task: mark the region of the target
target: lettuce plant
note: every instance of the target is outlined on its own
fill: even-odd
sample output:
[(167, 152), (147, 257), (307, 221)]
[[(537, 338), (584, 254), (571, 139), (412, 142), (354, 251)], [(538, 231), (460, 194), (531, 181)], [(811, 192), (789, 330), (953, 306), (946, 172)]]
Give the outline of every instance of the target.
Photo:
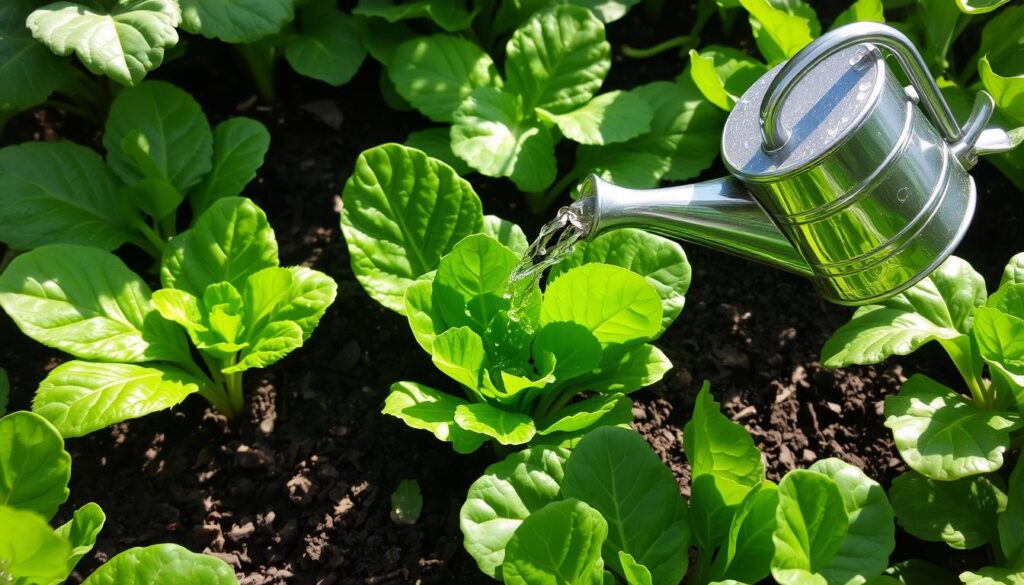
[[(107, 517), (96, 503), (89, 503), (74, 511), (72, 519), (54, 530), (49, 523), (67, 498), (71, 469), (71, 457), (64, 448), (64, 441), (57, 429), (39, 415), (23, 410), (0, 418), (0, 527), (0, 580), (6, 583), (56, 585), (67, 579), (81, 558), (91, 551)], [(234, 573), (226, 563), (213, 557), (192, 553), (177, 545), (162, 544), (127, 550), (115, 556), (84, 580), (84, 585), (139, 585), (157, 582), (170, 584), (205, 583), (212, 585), (231, 585), (237, 583)]]
[[(26, 336), (78, 358), (55, 367), (40, 384), (32, 409), (52, 422), (65, 437), (80, 436), (103, 427), (175, 405), (196, 391), (225, 415), (237, 418), (244, 409), (242, 373), (247, 370), (269, 366), (304, 344), (335, 297), (337, 284), (328, 276), (306, 267), (279, 267), (277, 242), (263, 212), (248, 199), (233, 197), (217, 200), (190, 228), (170, 241), (163, 255), (160, 271), (161, 289), (154, 292), (116, 256), (96, 248), (64, 244), (45, 245), (17, 257), (0, 277), (0, 304)], [(203, 363), (197, 363), (186, 339), (187, 334)]]
[(177, 233), (178, 208), (188, 198), (195, 218), (218, 199), (238, 195), (255, 176), (269, 146), (269, 133), (261, 123), (245, 117), (230, 118), (211, 129), (199, 105), (185, 91), (164, 82), (149, 81), (121, 92), (111, 107), (102, 142), (107, 150), (106, 161), (92, 149), (68, 142), (31, 142), (0, 149), (0, 204), (5, 210), (0, 219), (0, 241), (17, 250), (29, 250), (45, 244), (58, 243), (90, 246), (109, 251), (131, 242), (158, 259), (167, 247), (167, 240)]
[[(666, 357), (650, 343), (679, 315), (691, 274), (681, 247), (671, 241), (638, 231), (621, 230), (582, 245), (551, 274), (545, 291), (534, 285), (527, 296), (530, 302), (517, 314), (504, 294), (511, 273), (527, 245), (518, 226), (482, 215), (479, 198), (451, 167), (417, 150), (388, 144), (363, 152), (343, 193), (342, 225), (356, 278), (376, 301), (407, 316), (415, 337), (439, 368), (462, 386), (458, 396), (408, 381), (395, 384), (383, 410), (416, 428), (427, 429), (462, 453), (472, 451), (489, 439), (504, 445), (519, 445), (539, 440), (562, 442), (595, 425), (630, 421), (630, 400), (624, 395), (659, 380), (671, 366)], [(595, 393), (572, 404), (582, 392)]]
[[(636, 432), (612, 426), (589, 431), (572, 450), (538, 444), (491, 466), (470, 487), (459, 517), (466, 549), (486, 575), (510, 584), (542, 583), (662, 585), (721, 583), (756, 583), (771, 576), (778, 583), (862, 583), (883, 574), (895, 544), (893, 512), (883, 489), (858, 469), (834, 458), (816, 462), (810, 469), (790, 471), (777, 485), (767, 480), (761, 454), (744, 428), (722, 415), (706, 384), (699, 394), (693, 415), (684, 432), (684, 446), (692, 471), (689, 503), (681, 496), (674, 476)], [(690, 546), (696, 547), (695, 563), (691, 566)]]

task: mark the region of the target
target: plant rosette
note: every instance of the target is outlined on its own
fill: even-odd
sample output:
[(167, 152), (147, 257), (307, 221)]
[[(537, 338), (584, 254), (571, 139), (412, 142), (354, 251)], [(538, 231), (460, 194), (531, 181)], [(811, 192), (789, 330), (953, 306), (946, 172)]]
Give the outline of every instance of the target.
[(81, 436), (109, 425), (174, 406), (196, 391), (225, 415), (236, 418), (245, 408), (242, 379), (245, 370), (269, 366), (304, 344), (335, 297), (337, 284), (327, 275), (305, 267), (279, 267), (277, 241), (263, 211), (247, 198), (229, 197), (216, 200), (191, 227), (168, 243), (161, 263), (160, 278), (163, 288), (154, 292), (115, 255), (96, 248), (63, 244), (44, 245), (15, 258), (0, 277), (0, 304), (26, 336), (76, 357), (52, 370), (41, 383), (33, 402), (33, 410), (53, 423), (65, 437)]
[(836, 459), (821, 460), (809, 469), (789, 472), (778, 485), (765, 480), (763, 458), (744, 428), (723, 416), (705, 384), (699, 395), (694, 413), (684, 432), (684, 446), (693, 471), (689, 503), (680, 493), (675, 477), (638, 433), (624, 428), (604, 427), (588, 431), (572, 450), (548, 445), (531, 446), (491, 466), (471, 486), (459, 517), (466, 549), (484, 573), (507, 584), (568, 583), (579, 585), (678, 585), (685, 577), (688, 584), (755, 583), (770, 577), (781, 584), (860, 584), (882, 575), (895, 544), (893, 513), (883, 488), (857, 468)]

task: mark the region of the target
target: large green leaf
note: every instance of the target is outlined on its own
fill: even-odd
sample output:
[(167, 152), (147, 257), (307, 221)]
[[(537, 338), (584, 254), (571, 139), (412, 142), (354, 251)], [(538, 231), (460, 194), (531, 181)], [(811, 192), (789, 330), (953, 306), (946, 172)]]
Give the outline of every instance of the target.
[(725, 417), (709, 391), (709, 385), (706, 381), (698, 394), (692, 417), (684, 429), (684, 449), (691, 466), (691, 497), (693, 505), (691, 516), (695, 542), (708, 554), (723, 543), (728, 536), (734, 512), (750, 491), (764, 482), (765, 469), (761, 454), (747, 430)]
[(779, 503), (776, 513), (776, 526), (773, 538), (775, 550), (771, 566), (772, 576), (781, 583), (825, 583), (825, 579), (814, 574), (822, 570), (840, 550), (850, 524), (845, 508), (842, 494), (836, 483), (826, 475), (807, 470), (795, 470), (785, 476), (779, 484)]
[(750, 13), (750, 22), (757, 45), (769, 65), (775, 65), (793, 56), (821, 33), (821, 28), (814, 9), (802, 0), (739, 0), (740, 4)]
[(1024, 70), (1020, 67), (1024, 56), (1024, 40), (1019, 32), (1024, 24), (1024, 5), (1004, 8), (988, 22), (983, 30), (979, 53), (982, 57), (978, 64), (979, 77), (985, 89), (993, 96), (999, 109), (1013, 119), (1019, 125), (1024, 125)]
[(661, 179), (684, 180), (694, 177), (709, 166), (717, 158), (724, 116), (722, 111), (706, 100), (691, 80), (684, 78), (675, 83), (663, 81), (639, 86), (631, 91), (646, 100), (654, 113), (651, 124), (651, 131), (625, 142), (601, 146), (582, 146), (578, 149), (576, 168), (582, 171), (594, 172), (615, 184), (633, 188), (645, 188), (656, 187)]
[(738, 49), (726, 46), (712, 45), (704, 48), (700, 53), (692, 49), (689, 53), (691, 62), (690, 73), (692, 79), (705, 98), (718, 107), (726, 111), (730, 111), (746, 90), (768, 70), (767, 66)]
[(404, 143), (407, 147), (421, 150), (429, 156), (451, 166), (456, 173), (461, 176), (472, 172), (468, 165), (454, 154), (451, 147), (450, 128), (446, 127), (435, 127), (417, 131), (409, 134)]
[[(1000, 377), (1008, 383), (1018, 396), (1018, 403), (1024, 396), (1024, 319), (1003, 312), (995, 308), (983, 307), (976, 311), (974, 334), (980, 356), (988, 363), (993, 378)], [(1024, 285), (1016, 285), (1018, 299), (1024, 300)], [(1024, 404), (1018, 404), (1018, 408), (1024, 407)], [(1017, 313), (1024, 317), (1024, 312)]]
[(678, 583), (686, 572), (690, 532), (686, 501), (681, 497), (675, 478), (639, 434), (634, 431), (613, 427), (601, 427), (587, 434), (575, 448), (565, 467), (563, 490), (565, 497), (578, 499), (597, 509), (608, 523), (610, 531), (602, 552), (606, 565), (621, 574), (619, 551), (625, 551), (650, 571), (655, 583)]
[(242, 197), (228, 197), (217, 200), (199, 217), (191, 228), (172, 239), (164, 252), (161, 264), (161, 282), (164, 287), (182, 290), (200, 298), (208, 286), (220, 282), (228, 282), (238, 290), (242, 289), (248, 277), (263, 269), (278, 266), (278, 248), (274, 233), (263, 211), (250, 200)]
[(182, 12), (182, 29), (233, 44), (252, 42), (280, 31), (283, 26), (294, 18), (294, 10), (295, 0), (224, 0), (213, 2), (206, 0), (179, 0)]
[(506, 544), (524, 519), (560, 497), (563, 467), (570, 452), (564, 449), (538, 446), (511, 454), (502, 461), (489, 466), (471, 486), (460, 512), (460, 523), (466, 549), (476, 561), (481, 571), (492, 578), (501, 580)]
[(345, 84), (356, 74), (367, 54), (350, 17), (338, 9), (333, 0), (317, 0), (307, 4), (300, 9), (297, 16), (297, 33), (290, 36), (285, 46), (285, 56), (291, 66), (300, 74), (338, 86)]
[(355, 170), (344, 187), (341, 224), (351, 258), (353, 273), (372, 298), (386, 307), (400, 313), (405, 311), (403, 298), (406, 290), (417, 278), (436, 269), (442, 256), (467, 235), (479, 232), (483, 227), (482, 207), (479, 199), (468, 182), (462, 179), (447, 165), (433, 159), (420, 151), (395, 144), (387, 144), (363, 152), (356, 162)]
[(79, 437), (116, 423), (136, 418), (177, 405), (189, 395), (200, 390), (203, 382), (175, 368), (161, 364), (141, 365), (86, 362), (73, 360), (57, 367), (42, 381), (33, 403), (33, 410), (47, 419), (66, 437)]
[(884, 410), (886, 417), (885, 425), (892, 429), (895, 444), (905, 462), (914, 470), (931, 479), (949, 481), (973, 475), (995, 471), (1002, 467), (1004, 454), (1010, 445), (1009, 432), (1019, 424), (1018, 413), (982, 410), (959, 394), (926, 376), (917, 373), (904, 383), (898, 394), (886, 397)]
[(113, 254), (89, 247), (54, 244), (41, 247), (17, 257), (0, 276), (0, 304), (24, 333), (39, 342), (84, 359), (125, 362), (190, 359), (184, 338), (176, 326), (159, 318), (150, 305), (150, 290), (143, 280)]
[(842, 367), (853, 364), (870, 364), (877, 363), (893, 355), (907, 355), (931, 340), (954, 343), (965, 342), (972, 328), (974, 313), (977, 307), (984, 305), (987, 297), (984, 280), (968, 263), (958, 257), (950, 257), (934, 272), (913, 287), (877, 305), (869, 305), (858, 309), (851, 320), (836, 331), (822, 349), (822, 360), (828, 367)]
[(666, 328), (678, 317), (685, 303), (685, 294), (689, 288), (691, 277), (691, 268), (683, 248), (676, 242), (642, 230), (626, 228), (608, 232), (586, 242), (577, 243), (573, 253), (552, 267), (548, 276), (549, 283), (556, 280), (571, 268), (589, 263), (603, 263), (622, 267), (642, 276), (656, 289), (662, 301), (662, 329)]
[(0, 203), (4, 211), (0, 216), (0, 240), (15, 249), (26, 250), (53, 243), (77, 244), (112, 250), (134, 237), (129, 225), (133, 219), (132, 203), (117, 195), (112, 176), (100, 156), (89, 148), (66, 142), (30, 142), (0, 149)]
[(599, 394), (585, 399), (558, 410), (542, 420), (538, 422), (538, 434), (549, 435), (556, 433), (574, 433), (586, 430), (595, 426), (628, 424), (633, 421), (632, 400), (622, 394), (615, 394), (603, 395)]
[(246, 185), (254, 179), (258, 170), (262, 165), (270, 144), (270, 135), (266, 127), (259, 122), (250, 118), (240, 116), (232, 118), (218, 124), (213, 131), (212, 156), (212, 168), (189, 194), (194, 216), (198, 217), (216, 200), (226, 197), (232, 197), (241, 195)]
[(766, 482), (760, 487), (750, 491), (735, 511), (729, 529), (728, 540), (716, 556), (711, 575), (714, 580), (732, 579), (744, 583), (757, 583), (769, 575), (771, 562), (774, 552), (773, 535), (776, 523), (776, 510), (778, 506), (778, 491), (776, 485)]
[(58, 89), (65, 77), (70, 71), (66, 63), (33, 38), (24, 25), (27, 16), (37, 4), (32, 0), (8, 0), (0, 4), (0, 121), (10, 115), (45, 102), (52, 92)]
[[(106, 516), (98, 505), (90, 502), (75, 511), (72, 519), (56, 529), (55, 533), (66, 539), (72, 546), (71, 553), (66, 560), (67, 572), (69, 575), (81, 559), (93, 549), (96, 540), (106, 521)], [(56, 582), (49, 585), (57, 585)]]
[(398, 93), (413, 106), (432, 120), (439, 122), (451, 122), (455, 111), (463, 101), (475, 89), (481, 87), (500, 87), (502, 82), (491, 58), (478, 45), (459, 37), (438, 34), (409, 40), (398, 46), (391, 58), (388, 73)]
[(520, 445), (528, 443), (535, 436), (536, 429), (533, 421), (528, 415), (504, 410), (485, 403), (471, 403), (458, 406), (455, 411), (455, 421), (463, 429), (491, 437), (503, 445)]
[[(185, 91), (166, 82), (151, 81), (119, 93), (112, 105), (107, 120), (103, 143), (108, 153), (108, 163), (113, 171), (124, 183), (129, 184), (150, 176), (152, 168), (164, 180), (182, 192), (196, 185), (211, 168), (213, 136), (209, 124), (198, 103)], [(147, 147), (145, 164), (140, 164), (137, 153), (125, 149), (127, 141), (138, 141), (141, 136)]]
[(960, 581), (966, 585), (1020, 585), (1024, 584), (1024, 569), (1016, 567), (995, 567), (989, 566), (977, 570), (976, 572), (966, 571), (960, 574)]
[(858, 585), (867, 579), (881, 575), (888, 565), (889, 557), (895, 547), (894, 513), (884, 490), (878, 483), (870, 479), (861, 469), (834, 458), (817, 461), (809, 469), (827, 476), (834, 481), (842, 497), (849, 524), (844, 540), (835, 555), (820, 571), (830, 584)]
[(604, 566), (602, 559), (602, 546), (609, 532), (608, 524), (599, 512), (583, 502), (572, 499), (550, 503), (524, 520), (506, 545), (506, 556), (502, 568), (505, 585), (599, 585), (603, 582)]
[(597, 93), (611, 65), (611, 49), (605, 38), (604, 25), (589, 11), (576, 6), (561, 5), (538, 13), (516, 30), (507, 44), (505, 65), (508, 91), (522, 97), (522, 109), (528, 113), (539, 107), (555, 114), (563, 114), (587, 103)]
[(848, 8), (839, 14), (833, 22), (831, 28), (833, 29), (853, 23), (858, 22), (872, 22), (885, 23), (884, 13), (883, 15), (884, 5), (883, 0), (855, 0)]
[(1009, 285), (1020, 284), (1024, 284), (1024, 253), (1018, 253), (1010, 259), (1003, 271), (1001, 278), (999, 288)]
[(502, 245), (516, 253), (521, 255), (525, 253), (529, 246), (529, 243), (523, 230), (516, 224), (509, 221), (493, 215), (485, 215), (484, 220), (483, 234), (484, 233), (499, 241)]
[(542, 191), (553, 183), (557, 172), (553, 137), (547, 128), (522, 110), (521, 100), (515, 95), (490, 87), (482, 87), (474, 90), (454, 113), (454, 124), (451, 130), (451, 144), (453, 152), (477, 171), (490, 177), (509, 177), (521, 191)]
[(32, 12), (26, 22), (34, 37), (59, 55), (68, 55), (75, 52), (84, 65), (93, 73), (107, 76), (121, 84), (133, 86), (139, 83), (147, 73), (160, 65), (163, 61), (165, 50), (177, 44), (178, 38), (176, 28), (181, 21), (181, 13), (178, 3), (173, 0), (117, 0), (109, 10), (63, 1), (46, 5)]
[(39, 415), (26, 411), (17, 411), (0, 419), (0, 504), (39, 514), (45, 520), (50, 519), (69, 495), (68, 484), (71, 472), (71, 457), (64, 449), (64, 441), (56, 429)]
[(920, 539), (933, 542), (944, 542), (954, 549), (973, 549), (995, 541), (997, 536), (997, 516), (1007, 507), (1007, 495), (1004, 490), (1002, 479), (997, 474), (976, 475), (952, 481), (939, 481), (930, 479), (911, 470), (895, 478), (890, 489), (890, 497), (899, 522), (907, 532)]
[(599, 95), (582, 106), (562, 114), (555, 114), (541, 108), (536, 109), (540, 118), (556, 124), (564, 136), (580, 144), (600, 145), (626, 141), (649, 131), (653, 112), (647, 102), (636, 94), (617, 90)]
[(997, 525), (1000, 547), (1004, 555), (1008, 558), (1024, 558), (1024, 527), (1024, 464), (1018, 462), (1010, 476), (1007, 494), (1007, 500), (1005, 511), (999, 515)]
[(656, 289), (642, 277), (626, 269), (615, 266), (595, 263), (578, 267), (568, 271), (550, 285), (544, 294), (541, 310), (541, 325), (554, 322), (568, 321), (584, 326), (603, 344), (623, 343), (653, 338), (660, 331), (662, 319), (661, 300)]
[(468, 327), (463, 326), (449, 329), (436, 337), (433, 342), (432, 349), (432, 359), (435, 366), (440, 370), (458, 382), (472, 391), (477, 391), (482, 385), (482, 376), (487, 365), (487, 356), (481, 336)]
[(468, 325), (481, 336), (497, 312), (508, 308), (508, 301), (503, 295), (509, 276), (519, 260), (519, 256), (503, 246), (496, 240), (484, 234), (475, 234), (466, 237), (454, 246), (450, 253), (440, 261), (434, 280), (434, 300), (445, 320), (451, 326)]
[(414, 19), (429, 19), (446, 31), (453, 32), (464, 30), (470, 27), (476, 12), (471, 12), (466, 9), (464, 2), (454, 2), (443, 0), (360, 0), (353, 10), (354, 14), (365, 16), (380, 17), (391, 23)]
[(474, 451), (487, 440), (485, 436), (467, 431), (455, 423), (455, 412), (458, 406), (469, 403), (463, 399), (458, 398), (426, 386), (410, 382), (397, 382), (391, 386), (391, 391), (386, 399), (382, 413), (399, 418), (412, 428), (427, 430), (440, 440), (452, 443), (454, 449), (460, 453), (469, 453)]
[(66, 539), (54, 532), (45, 519), (32, 511), (21, 510), (0, 503), (0, 526), (5, 527), (0, 532), (0, 559), (3, 559), (3, 576), (12, 578), (10, 582), (47, 583), (54, 581), (62, 581), (67, 577), (66, 560), (71, 553), (71, 545)]
[(149, 585), (157, 583), (171, 585), (237, 585), (237, 580), (231, 567), (221, 560), (211, 556), (193, 553), (176, 544), (159, 544), (150, 546), (129, 549), (115, 556), (97, 570), (84, 581), (82, 585)]

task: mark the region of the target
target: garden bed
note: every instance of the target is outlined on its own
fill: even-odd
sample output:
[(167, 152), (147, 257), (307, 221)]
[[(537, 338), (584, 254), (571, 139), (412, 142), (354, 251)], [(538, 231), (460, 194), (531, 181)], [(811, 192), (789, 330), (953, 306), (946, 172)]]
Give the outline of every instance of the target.
[[(267, 163), (245, 193), (264, 209), (276, 230), (283, 265), (303, 264), (327, 273), (339, 283), (339, 296), (308, 343), (288, 359), (249, 379), (252, 398), (249, 418), (231, 426), (201, 400), (67, 442), (74, 464), (70, 508), (95, 500), (112, 519), (76, 572), (85, 575), (106, 559), (129, 547), (168, 541), (227, 560), (245, 583), (489, 583), (463, 548), (457, 517), (467, 487), (495, 457), (488, 448), (467, 457), (379, 411), (391, 383), (403, 378), (443, 387), (450, 385), (412, 338), (406, 320), (373, 302), (354, 279), (338, 224), (338, 196), (359, 152), (426, 126), (419, 113), (394, 113), (378, 97), (379, 66), (369, 61), (351, 83), (337, 90), (286, 74), (280, 102), (270, 107), (251, 100), (243, 78), (224, 80), (225, 68), (199, 70), (169, 65), (157, 72), (193, 94), (214, 122), (238, 112), (261, 120), (272, 132)], [(833, 455), (858, 466), (885, 486), (904, 468), (882, 423), (882, 402), (913, 371), (953, 384), (957, 373), (936, 347), (876, 366), (828, 370), (817, 361), (822, 345), (851, 312), (819, 299), (806, 280), (732, 257), (686, 245), (694, 276), (684, 312), (658, 344), (676, 366), (660, 383), (633, 395), (635, 424), (687, 490), (688, 474), (680, 434), (702, 380), (708, 379), (729, 417), (747, 427), (767, 457), (769, 479), (777, 480), (787, 471)], [(1020, 195), (994, 168), (982, 163), (974, 173), (980, 189), (978, 213), (957, 254), (969, 259), (993, 289), (1008, 257), (1024, 248)], [(34, 387), (63, 357), (24, 337), (7, 317), (2, 317), (0, 361), (12, 377), (12, 407), (26, 408)], [(527, 214), (509, 182), (471, 175), (486, 210), (516, 221), (532, 236), (545, 218)], [(4, 144), (35, 138), (70, 137), (85, 143), (99, 143), (75, 122), (46, 110), (34, 118), (20, 119), (7, 128)], [(643, 62), (624, 62), (617, 51), (608, 88), (623, 88), (676, 75), (683, 63), (673, 52)], [(670, 14), (656, 31), (638, 13), (608, 28), (613, 46), (651, 44), (674, 33)], [(423, 514), (414, 526), (398, 526), (389, 519), (391, 493), (401, 479), (418, 479), (423, 492)], [(892, 559), (922, 557), (954, 569), (969, 565), (971, 557), (903, 538)], [(196, 42), (212, 62), (230, 62), (226, 46)], [(139, 256), (132, 266), (144, 273), (146, 260)], [(701, 177), (711, 178), (724, 172), (716, 167)]]

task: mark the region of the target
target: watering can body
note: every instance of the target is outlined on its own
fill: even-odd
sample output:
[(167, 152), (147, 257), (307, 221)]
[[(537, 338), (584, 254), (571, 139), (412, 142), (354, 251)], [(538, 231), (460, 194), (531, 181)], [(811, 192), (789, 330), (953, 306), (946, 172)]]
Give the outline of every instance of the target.
[[(984, 129), (993, 107), (991, 98), (982, 92), (966, 125), (958, 126), (913, 46), (901, 33), (877, 23), (856, 23), (832, 31), (759, 79), (739, 100), (723, 127), (722, 158), (732, 176), (702, 183), (649, 190), (625, 189), (591, 176), (581, 186), (582, 199), (573, 205), (589, 227), (588, 237), (619, 227), (636, 227), (734, 253), (808, 276), (825, 299), (850, 306), (875, 302), (901, 292), (927, 275), (950, 255), (968, 228), (977, 199), (975, 184), (968, 171), (980, 154), (1007, 150), (1012, 146), (1005, 131)], [(879, 48), (889, 49), (913, 83), (909, 86), (900, 85)]]

